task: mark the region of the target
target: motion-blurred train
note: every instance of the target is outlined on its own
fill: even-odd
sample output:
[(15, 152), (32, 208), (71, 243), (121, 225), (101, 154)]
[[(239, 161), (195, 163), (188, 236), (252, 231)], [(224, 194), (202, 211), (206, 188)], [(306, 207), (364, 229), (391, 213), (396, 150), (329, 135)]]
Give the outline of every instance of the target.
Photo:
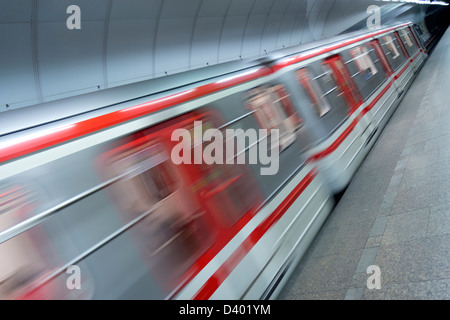
[[(411, 23), (376, 30), (356, 32), (276, 52), (260, 60), (227, 63), (2, 113), (0, 117), (0, 299), (275, 299), (333, 207), (334, 195), (343, 191), (379, 135), (427, 57), (427, 53)], [(170, 154), (177, 142), (171, 138), (173, 131), (181, 128), (191, 132), (213, 128), (224, 131), (230, 129), (279, 129), (279, 171), (273, 175), (260, 175), (262, 164), (249, 162), (232, 164), (174, 163)], [(265, 139), (242, 149), (246, 156)]]

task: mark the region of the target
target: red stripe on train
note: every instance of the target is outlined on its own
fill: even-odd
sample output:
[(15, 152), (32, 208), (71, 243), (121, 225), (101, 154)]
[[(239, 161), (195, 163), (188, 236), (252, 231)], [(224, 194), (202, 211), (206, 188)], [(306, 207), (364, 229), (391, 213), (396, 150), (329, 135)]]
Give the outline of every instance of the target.
[(376, 98), (374, 98), (372, 102), (360, 112), (360, 113), (343, 132), (332, 144), (322, 151), (311, 156), (307, 161), (316, 161), (327, 156), (336, 150), (354, 129), (359, 121), (366, 113), (370, 111), (373, 107), (381, 98), (387, 91), (391, 86), (392, 82), (389, 82)]
[(318, 52), (314, 52), (302, 54), (289, 58), (283, 60), (272, 67), (273, 71), (277, 71), (286, 67), (300, 62), (309, 59), (309, 58), (323, 54), (360, 41), (365, 40), (378, 35), (391, 31), (403, 26), (408, 25), (407, 23), (401, 25), (393, 27), (376, 32), (363, 36), (358, 37), (354, 39), (345, 41), (332, 46), (327, 47), (317, 51)]
[(419, 51), (407, 64), (394, 78), (396, 81), (402, 74), (416, 58), (419, 54)]
[(362, 117), (374, 107), (374, 106), (388, 90), (391, 86), (393, 82), (394, 81), (390, 81), (380, 93), (377, 97), (373, 99), (371, 103), (361, 111), (360, 116)]
[(230, 76), (229, 80), (224, 79), (219, 81), (201, 86), (165, 97), (100, 116), (70, 125), (61, 127), (13, 144), (8, 144), (0, 145), (0, 162), (6, 161), (64, 142), (125, 122), (185, 102), (199, 98), (257, 78), (271, 74), (271, 70), (267, 68), (263, 67), (250, 72), (244, 72), (240, 75), (234, 77)]
[(312, 156), (307, 160), (309, 161), (314, 161), (318, 160), (327, 156), (336, 150), (354, 129), (359, 121), (359, 119), (357, 116), (351, 123), (337, 139), (328, 147), (322, 151)]
[[(390, 81), (386, 86), (380, 93), (368, 106), (364, 108), (361, 112), (344, 131), (331, 145), (322, 151), (310, 157), (307, 161), (316, 161), (327, 156), (336, 150), (348, 136), (352, 132), (356, 125), (359, 121), (366, 113), (372, 109), (375, 104), (376, 104), (392, 85), (393, 81)], [(409, 61), (406, 66), (397, 74), (399, 75), (394, 76), (394, 81), (398, 79), (405, 70), (409, 67), (411, 63)], [(419, 53), (418, 53), (413, 57), (413, 61), (416, 58)]]
[(263, 236), (285, 213), (302, 193), (309, 185), (317, 175), (317, 171), (314, 167), (302, 180), (270, 215), (253, 230), (250, 234), (233, 253), (217, 270), (206, 282), (195, 295), (192, 299), (199, 300), (204, 300), (209, 299), (233, 270)]
[[(213, 274), (196, 294), (193, 299), (204, 300), (209, 299), (212, 295), (251, 249), (270, 227), (278, 221), (287, 210), (314, 178), (317, 173), (313, 169), (288, 196), (272, 214), (252, 232), (228, 259), (226, 262), (221, 265), (217, 271)], [(317, 160), (328, 155), (337, 149), (342, 142), (346, 139), (356, 126), (360, 119), (375, 106), (375, 105), (389, 89), (395, 80), (391, 80), (370, 104), (363, 109), (360, 113), (344, 131), (328, 148), (317, 154), (311, 157), (308, 161), (313, 160)], [(411, 64), (408, 62), (404, 69), (405, 69)], [(417, 53), (413, 58), (414, 60), (417, 56)]]

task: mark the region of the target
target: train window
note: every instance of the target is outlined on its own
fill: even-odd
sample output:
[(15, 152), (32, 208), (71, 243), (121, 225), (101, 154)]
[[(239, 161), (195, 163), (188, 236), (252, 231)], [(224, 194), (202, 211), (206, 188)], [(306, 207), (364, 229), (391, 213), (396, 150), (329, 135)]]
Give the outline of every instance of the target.
[(168, 166), (168, 157), (161, 149), (160, 145), (148, 142), (121, 155), (112, 165), (120, 172), (129, 172), (127, 183), (128, 187), (131, 192), (124, 193), (120, 199), (127, 210), (132, 210), (141, 213), (145, 212), (149, 208), (176, 191), (176, 186), (175, 179), (170, 172)]
[(404, 41), (404, 43), (406, 43), (408, 47), (412, 47), (413, 45), (413, 44), (406, 29), (402, 29), (400, 32), (402, 37)]
[(379, 42), (379, 40), (374, 40), (370, 42), (370, 46), (375, 50), (377, 58), (379, 59), (384, 70), (389, 77), (392, 73), (392, 70), (386, 57), (381, 48), (381, 46)]
[[(43, 258), (39, 253), (39, 247), (33, 242), (33, 238), (28, 234), (22, 234), (11, 239), (0, 245), (0, 256), (2, 257), (0, 265), (0, 299), (17, 299), (26, 294), (34, 283), (38, 282), (40, 277), (47, 271)], [(52, 297), (53, 292), (49, 292), (48, 295), (43, 295), (44, 300)]]
[(316, 73), (321, 73), (312, 79), (313, 81), (317, 81), (323, 90), (324, 93), (320, 96), (328, 101), (330, 105), (333, 105), (333, 109), (337, 108), (340, 109), (348, 109), (348, 107), (344, 97), (344, 93), (334, 77), (331, 68), (326, 64), (320, 64), (320, 66), (312, 62), (311, 67), (316, 67)]
[(402, 65), (405, 60), (405, 56), (396, 37), (391, 34), (387, 34), (389, 35), (384, 36), (379, 39), (381, 47), (391, 67), (395, 71)]
[(306, 68), (301, 69), (297, 70), (297, 77), (298, 81), (302, 84), (312, 103), (313, 107), (317, 114), (321, 117), (328, 113), (331, 109), (321, 90), (315, 81), (313, 81), (311, 76)]
[(378, 72), (373, 62), (365, 45), (361, 45), (349, 50), (351, 55), (352, 55), (354, 63), (355, 63), (359, 71), (359, 74), (366, 80), (370, 79), (374, 75)]
[[(58, 260), (54, 248), (48, 240), (46, 231), (40, 224), (0, 244), (0, 299), (19, 299), (23, 300), (34, 299), (44, 300), (49, 299), (59, 299), (67, 293), (64, 279), (64, 288), (58, 281), (44, 281), (53, 268), (54, 261)], [(3, 231), (31, 217), (38, 206), (35, 193), (27, 188), (19, 186), (0, 186), (0, 231)], [(79, 298), (85, 287), (80, 290), (76, 290), (69, 298)]]
[[(211, 164), (190, 162), (192, 163), (185, 167), (190, 177), (191, 190), (198, 196), (200, 202), (221, 226), (227, 228), (233, 226), (236, 222), (260, 203), (259, 195), (256, 191), (255, 186), (245, 164), (237, 164), (234, 158), (231, 164), (227, 164), (226, 160), (228, 149), (222, 156), (224, 157), (222, 162), (214, 162)], [(218, 127), (209, 117), (202, 117), (195, 121), (202, 121), (197, 125), (202, 127), (196, 129), (195, 124), (190, 123), (184, 126), (190, 133), (192, 138), (197, 133), (203, 132), (209, 129)], [(202, 141), (202, 150), (207, 149), (211, 141)], [(191, 148), (195, 147), (195, 143), (191, 143)], [(194, 152), (191, 152), (191, 156), (194, 160)], [(226, 139), (223, 140), (225, 150)]]
[(212, 234), (205, 221), (204, 216), (198, 204), (193, 201), (193, 195), (183, 183), (183, 179), (179, 179), (176, 169), (172, 163), (164, 146), (161, 141), (144, 136), (115, 149), (108, 153), (106, 169), (109, 176), (126, 175), (112, 186), (115, 201), (123, 212), (132, 219), (140, 217), (142, 218), (133, 229), (132, 233), (142, 248), (143, 255), (157, 279), (161, 280), (162, 284), (173, 288), (173, 283), (178, 280), (209, 246)]
[(405, 58), (407, 59), (409, 56), (408, 51), (406, 49), (404, 44), (403, 43), (402, 39), (399, 34), (398, 32), (394, 32), (395, 37), (397, 40), (399, 44), (399, 46), (401, 50), (402, 51)]
[(36, 196), (30, 190), (26, 190), (26, 188), (18, 186), (9, 186), (0, 189), (0, 231), (3, 231), (11, 227), (29, 217), (31, 209), (35, 204)]
[(411, 40), (411, 35), (407, 29), (404, 29), (400, 30), (399, 34), (401, 38), (405, 48), (410, 56), (412, 56), (418, 49), (418, 47), (414, 45), (412, 38)]
[(423, 34), (422, 30), (420, 26), (416, 24), (413, 25), (413, 26), (416, 31), (416, 33), (419, 35), (417, 36), (421, 36)]
[(362, 102), (360, 97), (359, 92), (355, 86), (352, 79), (347, 70), (344, 64), (339, 56), (334, 56), (325, 60), (325, 64), (329, 66), (333, 72), (332, 73), (335, 78), (338, 85), (341, 89), (346, 100), (351, 109), (351, 110), (355, 110)]
[[(418, 39), (418, 35), (420, 35), (420, 33), (415, 33), (411, 27), (408, 27), (408, 29), (412, 38), (413, 39), (415, 44), (418, 49), (420, 49), (420, 46), (418, 41), (419, 41)], [(416, 30), (415, 28), (416, 32), (418, 32), (417, 29)], [(420, 31), (420, 28), (419, 29)]]
[(255, 115), (260, 126), (265, 129), (278, 129), (280, 137), (280, 150), (283, 150), (295, 141), (295, 131), (300, 128), (302, 122), (295, 110), (285, 89), (281, 84), (276, 84), (278, 85), (256, 87), (248, 91), (248, 95), (247, 99), (250, 109), (255, 111)]
[(394, 42), (394, 40), (392, 36), (388, 35), (384, 37), (383, 38), (384, 44), (385, 44), (387, 49), (388, 49), (392, 59), (395, 59), (399, 57), (400, 55), (398, 48)]
[[(21, 291), (36, 279), (45, 270), (43, 262), (35, 245), (29, 235), (25, 233), (8, 240), (0, 245), (0, 299), (10, 299), (16, 297), (20, 291)], [(13, 226), (22, 220), (24, 215), (28, 215), (29, 198), (24, 188), (16, 186), (9, 186), (6, 188), (0, 188), (0, 231), (3, 231)]]
[(358, 88), (363, 98), (366, 99), (386, 80), (386, 74), (381, 61), (378, 57), (374, 44), (370, 42), (344, 51), (340, 53), (345, 62), (346, 66), (351, 75), (351, 77)]
[[(326, 129), (319, 134), (326, 135), (336, 129), (348, 115), (350, 109), (345, 98), (344, 93), (333, 75), (331, 67), (327, 64), (322, 63), (322, 61), (315, 61), (310, 63), (304, 68), (296, 71), (296, 76), (300, 91), (303, 93), (304, 101), (310, 101), (312, 104), (312, 108), (318, 116), (321, 123), (320, 127)], [(308, 89), (308, 83), (312, 86)]]

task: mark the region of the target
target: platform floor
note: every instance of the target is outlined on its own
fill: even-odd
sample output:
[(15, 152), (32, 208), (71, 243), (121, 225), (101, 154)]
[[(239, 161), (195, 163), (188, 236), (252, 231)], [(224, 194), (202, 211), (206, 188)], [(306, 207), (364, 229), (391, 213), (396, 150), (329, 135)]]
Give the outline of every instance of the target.
[[(335, 208), (328, 218), (278, 298), (283, 299), (450, 299), (450, 27), (444, 35), (418, 75), (369, 154)], [(381, 289), (367, 289), (368, 276), (366, 272), (368, 265), (378, 265), (381, 272)]]

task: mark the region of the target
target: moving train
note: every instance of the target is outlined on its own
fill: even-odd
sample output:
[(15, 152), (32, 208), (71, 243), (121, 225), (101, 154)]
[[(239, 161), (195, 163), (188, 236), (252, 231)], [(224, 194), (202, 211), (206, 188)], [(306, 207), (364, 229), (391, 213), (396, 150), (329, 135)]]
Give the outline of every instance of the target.
[[(0, 299), (275, 299), (333, 207), (335, 195), (343, 191), (384, 127), (427, 57), (427, 53), (410, 22), (377, 30), (356, 32), (275, 52), (260, 60), (232, 62), (69, 98), (2, 113), (0, 122)], [(243, 136), (250, 130), (262, 130), (268, 134), (239, 148), (233, 147), (224, 155), (234, 158), (243, 155), (243, 161), (205, 163), (197, 161), (173, 162), (173, 149), (183, 147), (182, 157), (190, 160), (189, 150), (205, 151), (213, 142), (204, 138), (195, 140), (197, 133), (206, 133), (210, 128), (224, 133), (231, 129)], [(264, 146), (277, 157), (278, 167), (274, 174), (261, 174), (264, 164), (251, 159), (253, 150)], [(180, 129), (195, 141), (173, 139), (174, 132)], [(269, 143), (269, 138), (277, 133), (277, 143)], [(221, 141), (223, 145), (238, 135)]]

